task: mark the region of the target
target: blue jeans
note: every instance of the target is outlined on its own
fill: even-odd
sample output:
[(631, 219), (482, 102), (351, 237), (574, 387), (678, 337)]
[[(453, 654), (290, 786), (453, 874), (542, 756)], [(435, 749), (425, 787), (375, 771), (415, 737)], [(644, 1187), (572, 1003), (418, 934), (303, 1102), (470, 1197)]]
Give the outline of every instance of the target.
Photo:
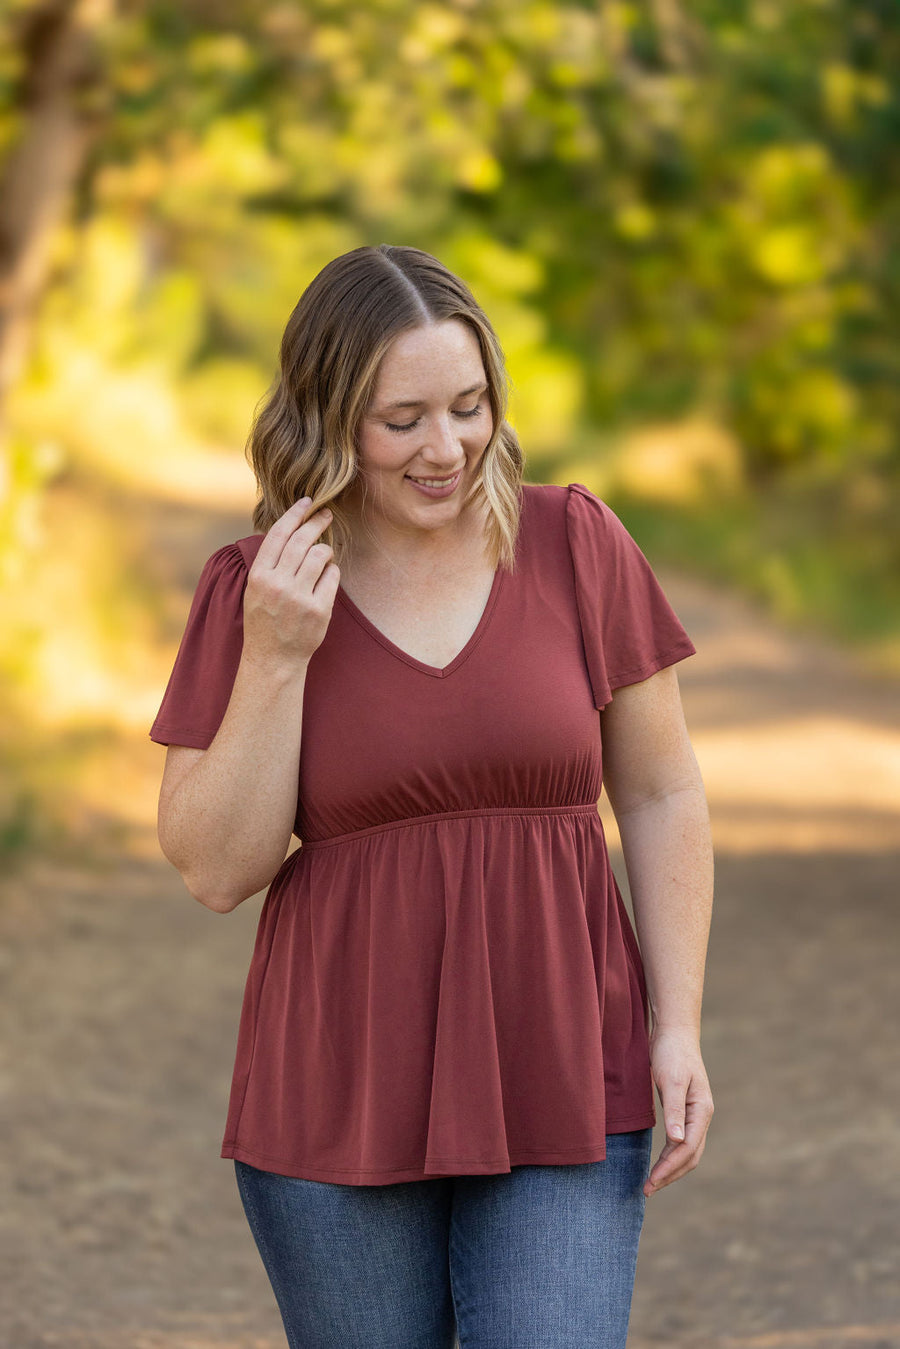
[(454, 1349), (487, 1349), (624, 1349), (645, 1203), (642, 1187), (649, 1170), (652, 1129), (608, 1135), (606, 1160), (569, 1165), (523, 1165), (501, 1174), (445, 1177), (383, 1185), (346, 1185), (286, 1177), (234, 1162), (245, 1212), (280, 1308), (291, 1349)]

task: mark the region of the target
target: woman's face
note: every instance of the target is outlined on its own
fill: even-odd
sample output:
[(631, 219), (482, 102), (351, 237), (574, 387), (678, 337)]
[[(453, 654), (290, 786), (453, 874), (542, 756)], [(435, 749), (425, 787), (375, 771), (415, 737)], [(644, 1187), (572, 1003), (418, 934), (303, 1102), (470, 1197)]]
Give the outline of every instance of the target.
[(456, 521), (494, 427), (479, 343), (472, 329), (460, 320), (446, 320), (401, 333), (392, 344), (381, 361), (370, 403), (363, 420), (358, 443), (360, 473), (377, 519), (406, 535), (435, 530)]

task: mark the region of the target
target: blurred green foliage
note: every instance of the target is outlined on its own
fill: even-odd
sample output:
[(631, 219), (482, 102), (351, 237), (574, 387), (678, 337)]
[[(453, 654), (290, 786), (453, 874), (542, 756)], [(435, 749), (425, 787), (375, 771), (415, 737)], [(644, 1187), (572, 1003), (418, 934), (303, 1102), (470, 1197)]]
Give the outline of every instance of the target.
[[(226, 389), (244, 361), (250, 381), (271, 370), (280, 332), (304, 284), (330, 256), (365, 241), (409, 242), (435, 252), (467, 277), (500, 329), (516, 379), (522, 432), (535, 451), (566, 453), (577, 430), (684, 414), (702, 404), (735, 431), (754, 476), (825, 458), (880, 470), (895, 459), (900, 357), (892, 325), (897, 308), (900, 13), (893, 0), (565, 4), (537, 0), (221, 3), (128, 4), (102, 34), (110, 88), (105, 128), (84, 174), (71, 237), (58, 262), (55, 313), (118, 364), (154, 357), (178, 380), (218, 367)], [(246, 406), (230, 432), (246, 430)]]
[[(330, 257), (363, 243), (408, 243), (434, 252), (468, 280), (500, 332), (514, 381), (512, 412), (535, 478), (588, 481), (639, 526), (659, 557), (674, 556), (752, 586), (782, 613), (868, 640), (900, 633), (900, 350), (896, 317), (900, 308), (900, 9), (895, 0), (654, 0), (638, 3), (528, 0), (122, 0), (97, 37), (105, 79), (92, 111), (101, 124), (53, 247), (49, 280), (35, 324), (32, 360), (8, 410), (14, 466), (0, 527), (0, 562), (14, 575), (55, 474), (152, 487), (204, 444), (240, 454), (253, 411), (274, 373), (283, 325), (307, 282)], [(15, 144), (27, 114), (17, 84), (22, 61), (9, 28), (0, 35), (0, 156)], [(633, 439), (646, 427), (658, 428), (652, 454)]]

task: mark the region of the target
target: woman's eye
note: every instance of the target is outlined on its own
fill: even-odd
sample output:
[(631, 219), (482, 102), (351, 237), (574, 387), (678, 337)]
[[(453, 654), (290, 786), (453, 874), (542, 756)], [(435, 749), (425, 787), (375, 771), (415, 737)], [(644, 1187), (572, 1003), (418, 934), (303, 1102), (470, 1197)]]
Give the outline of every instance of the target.
[[(405, 424), (399, 424), (385, 423), (386, 428), (393, 432), (400, 433), (409, 431), (415, 427), (422, 418), (417, 418), (410, 422)], [(466, 410), (457, 410), (454, 414), (456, 417), (466, 419), (475, 417), (481, 413), (482, 409), (481, 403), (478, 403), (474, 408)]]

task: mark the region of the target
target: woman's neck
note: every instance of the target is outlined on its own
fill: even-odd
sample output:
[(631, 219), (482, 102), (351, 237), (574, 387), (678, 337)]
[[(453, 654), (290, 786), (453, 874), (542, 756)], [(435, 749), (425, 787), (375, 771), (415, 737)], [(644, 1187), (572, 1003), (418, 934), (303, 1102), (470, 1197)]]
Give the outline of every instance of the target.
[(460, 566), (482, 570), (488, 563), (488, 547), (485, 529), (488, 508), (475, 505), (445, 528), (412, 532), (394, 530), (375, 520), (362, 520), (351, 517), (351, 543), (340, 562), (342, 574), (348, 581), (354, 576), (383, 577), (387, 580), (401, 577), (426, 579), (437, 571)]

